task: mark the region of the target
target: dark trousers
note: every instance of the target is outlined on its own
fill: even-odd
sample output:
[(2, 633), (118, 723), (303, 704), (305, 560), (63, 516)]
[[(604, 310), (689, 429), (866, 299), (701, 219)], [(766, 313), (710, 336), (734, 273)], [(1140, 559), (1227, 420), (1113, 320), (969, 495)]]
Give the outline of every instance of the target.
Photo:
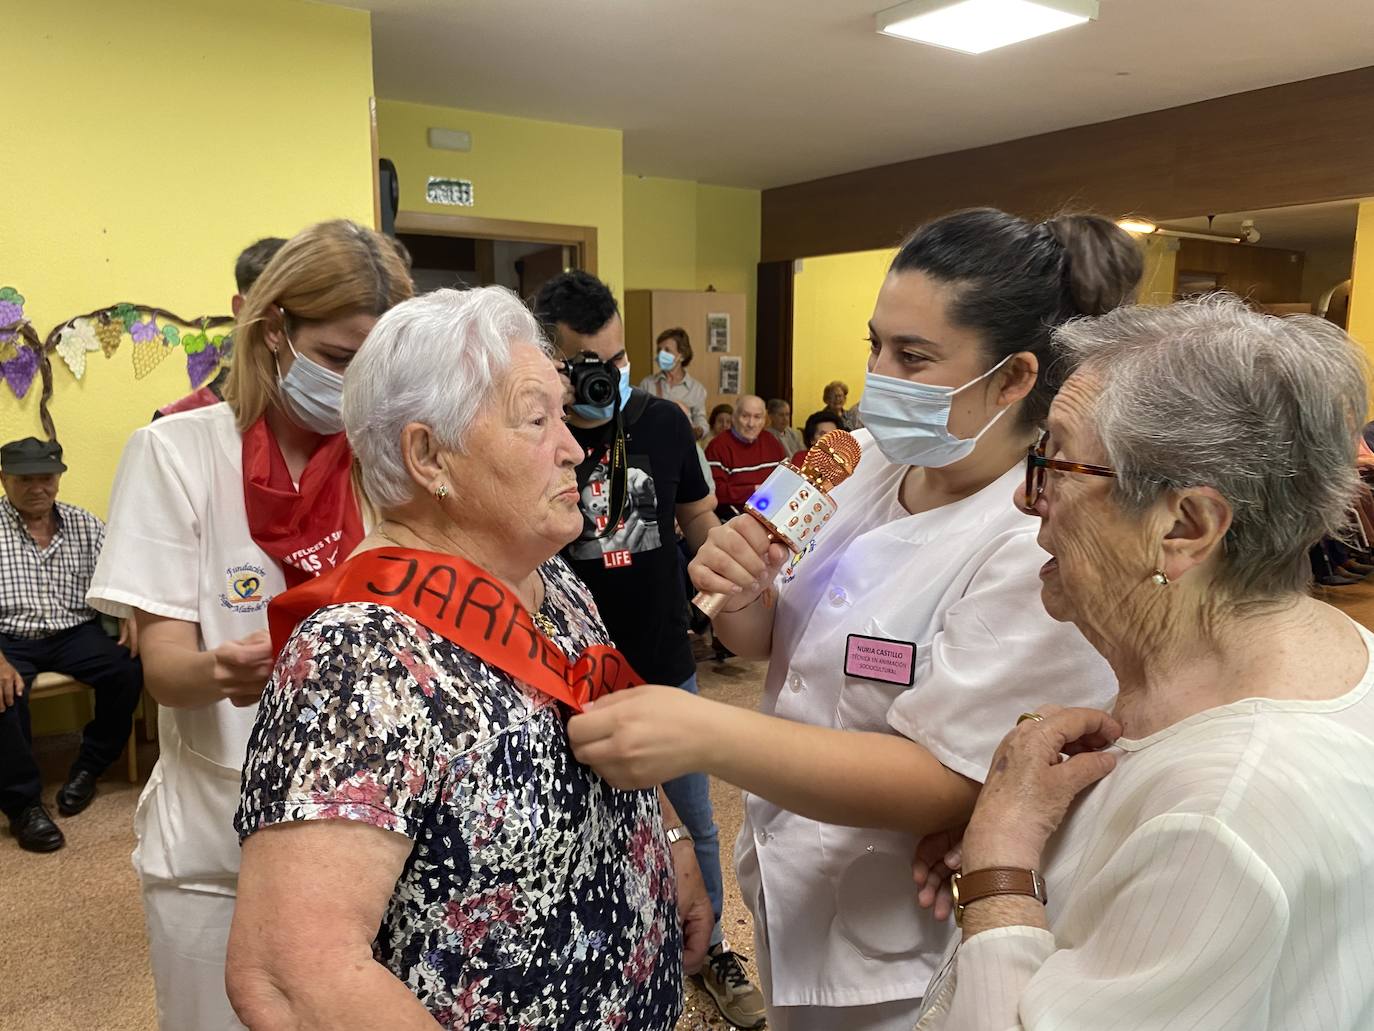
[(139, 702), (143, 680), (141, 663), (105, 632), (97, 619), (44, 638), (28, 639), (0, 635), (0, 651), (25, 681), (25, 694), (0, 714), (0, 811), (11, 817), (41, 799), (41, 776), (33, 756), (28, 693), (38, 672), (63, 673), (93, 688), (95, 695), (95, 716), (84, 728), (79, 754), (71, 771), (86, 770), (99, 775), (117, 759), (129, 738), (133, 714)]

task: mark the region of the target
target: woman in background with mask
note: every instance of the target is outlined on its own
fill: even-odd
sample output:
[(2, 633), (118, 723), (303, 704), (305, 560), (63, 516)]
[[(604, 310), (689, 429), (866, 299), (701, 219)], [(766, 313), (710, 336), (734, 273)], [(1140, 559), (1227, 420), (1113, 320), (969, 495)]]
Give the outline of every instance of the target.
[(702, 440), (710, 430), (705, 410), (707, 396), (704, 386), (686, 371), (693, 358), (693, 352), (687, 332), (683, 328), (675, 327), (660, 332), (656, 342), (656, 371), (639, 382), (639, 388), (654, 396), (677, 402), (689, 418), (696, 440)]
[(639, 688), (601, 700), (568, 727), (578, 755), (620, 788), (700, 769), (746, 789), (746, 817), (735, 852), (741, 891), (755, 918), (755, 942), (773, 1031), (910, 1029), (951, 929), (917, 907), (909, 872), (917, 838), (966, 821), (996, 746), (1020, 713), (1048, 700), (1067, 705), (1109, 706), (1116, 684), (1104, 662), (1072, 628), (1052, 621), (1040, 605), (1038, 521), (1015, 509), (1012, 498), (1052, 397), (1050, 333), (1071, 316), (1101, 314), (1131, 297), (1143, 266), (1132, 238), (1104, 219), (1065, 215), (1038, 225), (986, 208), (952, 214), (922, 227), (903, 243), (880, 290), (868, 330), (869, 370), (860, 406), (862, 458), (853, 476), (832, 494), (839, 510), (806, 552), (793, 560), (748, 514), (712, 531), (691, 567), (697, 588), (731, 595), (714, 626), (724, 643), (740, 657), (770, 659), (762, 714), (655, 687)]
[(345, 220), (312, 225), (282, 246), (252, 289), (235, 325), (236, 351), (224, 403), (164, 418), (135, 432), (125, 449), (112, 493), (107, 537), (88, 597), (94, 608), (138, 621), (147, 689), (160, 705), (161, 755), (136, 808), (134, 864), (140, 875), (161, 1028), (206, 1031), (240, 1028), (224, 991), (224, 957), (236, 890), (240, 851), (232, 824), (247, 741), (274, 660), (267, 635), (267, 603), (274, 595), (342, 563), (364, 535), (363, 517), (352, 483), (352, 458), (339, 415), (343, 372), (381, 313), (413, 294), (409, 273), (386, 238)]

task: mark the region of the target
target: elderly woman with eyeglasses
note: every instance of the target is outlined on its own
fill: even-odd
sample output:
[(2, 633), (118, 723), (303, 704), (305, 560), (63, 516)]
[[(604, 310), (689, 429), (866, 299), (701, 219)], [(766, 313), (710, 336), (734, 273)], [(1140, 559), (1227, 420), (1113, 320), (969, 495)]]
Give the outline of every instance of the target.
[(998, 750), (960, 847), (939, 836), (924, 840), (916, 871), (923, 903), (949, 909), (941, 881), (950, 866), (961, 939), (927, 993), (921, 1029), (1349, 1029), (1374, 1028), (1374, 666), (1371, 633), (1309, 594), (1308, 547), (1343, 524), (1354, 493), (1356, 436), (1367, 409), (1363, 359), (1344, 333), (1321, 318), (1276, 319), (1225, 300), (1123, 310), (1060, 328), (1057, 344), (1078, 364), (1051, 407), (1046, 440), (1029, 456), (1025, 504), (1041, 517), (1043, 602), (1051, 617), (1073, 623), (1111, 664), (1121, 689), (1112, 713), (1044, 706), (1022, 717)]
[(380, 319), (345, 376), (342, 415), (367, 493), (384, 518), (344, 566), (274, 600), (268, 617), (278, 658), (249, 743), (237, 828), (244, 841), (227, 976), (231, 1002), (249, 1028), (605, 1028), (668, 1031), (681, 1009), (682, 966), (700, 966), (713, 919), (689, 838), (653, 791), (618, 791), (573, 758), (565, 727), (566, 711), (627, 677), (586, 589), (557, 555), (583, 528), (574, 468), (584, 455), (563, 421), (565, 385), (533, 317), (510, 291), (495, 287), (463, 292), (442, 289), (399, 305)]

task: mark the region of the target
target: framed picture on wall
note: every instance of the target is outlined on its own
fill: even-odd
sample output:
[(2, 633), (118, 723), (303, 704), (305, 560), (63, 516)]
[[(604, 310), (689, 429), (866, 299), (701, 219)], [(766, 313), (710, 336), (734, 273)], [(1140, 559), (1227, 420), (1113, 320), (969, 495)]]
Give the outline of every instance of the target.
[(737, 395), (740, 389), (741, 369), (741, 358), (736, 356), (724, 356), (719, 359), (719, 394)]
[(707, 316), (708, 351), (723, 353), (730, 351), (730, 315), (726, 313), (712, 313)]

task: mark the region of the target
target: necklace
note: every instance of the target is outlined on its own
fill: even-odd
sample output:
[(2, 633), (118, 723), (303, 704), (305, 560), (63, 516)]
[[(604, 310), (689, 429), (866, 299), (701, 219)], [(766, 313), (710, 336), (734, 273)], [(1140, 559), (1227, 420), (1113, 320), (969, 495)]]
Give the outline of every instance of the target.
[(544, 587), (542, 576), (537, 574), (536, 582), (539, 592), (538, 600), (531, 613), (531, 618), (538, 630), (546, 636), (552, 638), (556, 636), (559, 629), (550, 616), (543, 611), (544, 603), (547, 599), (547, 593)]

